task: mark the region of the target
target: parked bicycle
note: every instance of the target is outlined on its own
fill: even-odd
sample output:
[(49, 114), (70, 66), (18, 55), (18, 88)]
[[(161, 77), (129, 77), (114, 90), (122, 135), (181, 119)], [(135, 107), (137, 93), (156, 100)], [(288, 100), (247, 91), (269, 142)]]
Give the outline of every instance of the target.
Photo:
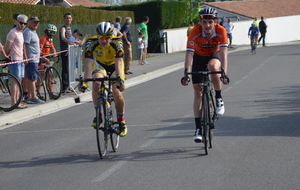
[(81, 78), (75, 80), (80, 81), (80, 86), (82, 86), (83, 82), (96, 81), (101, 81), (101, 85), (98, 99), (97, 103), (96, 114), (96, 128), (95, 126), (96, 131), (98, 151), (101, 159), (103, 159), (107, 153), (108, 140), (110, 140), (113, 152), (116, 152), (118, 148), (119, 144), (119, 124), (117, 120), (117, 115), (116, 111), (115, 104), (112, 92), (112, 82), (121, 80), (118, 78), (112, 78), (110, 74), (106, 77), (102, 78), (89, 78), (85, 79)]
[[(55, 62), (51, 60), (49, 65), (44, 62), (41, 62), (41, 64), (45, 66), (45, 69), (41, 70), (39, 70), (38, 75), (39, 75), (38, 78), (36, 85), (36, 90), (38, 98), (44, 101), (46, 101), (46, 89), (50, 98), (51, 99), (56, 100), (61, 96), (62, 88), (62, 80), (60, 75), (58, 71), (53, 65)], [(56, 63), (59, 61), (59, 60), (56, 62)], [(44, 80), (44, 84), (43, 82)]]
[(202, 99), (201, 120), (201, 125), (200, 125), (202, 129), (202, 141), (204, 144), (205, 153), (207, 156), (208, 152), (208, 148), (212, 148), (212, 142), (213, 132), (215, 121), (219, 118), (215, 111), (216, 109), (216, 102), (214, 94), (214, 90), (210, 77), (211, 74), (221, 74), (222, 78), (226, 78), (229, 84), (229, 79), (225, 74), (223, 68), (221, 68), (221, 71), (207, 71), (189, 72), (185, 72), (185, 76), (190, 75), (203, 75), (204, 77)]
[[(11, 111), (17, 107), (20, 103), (23, 95), (23, 91), (22, 86), (17, 78), (8, 72), (8, 67), (9, 66), (5, 65), (3, 66), (2, 67), (2, 72), (0, 72), (0, 110), (2, 110), (6, 112)], [(13, 100), (11, 95), (14, 90), (16, 95), (14, 98), (14, 100)], [(6, 62), (9, 60), (5, 59), (1, 59), (0, 62)]]

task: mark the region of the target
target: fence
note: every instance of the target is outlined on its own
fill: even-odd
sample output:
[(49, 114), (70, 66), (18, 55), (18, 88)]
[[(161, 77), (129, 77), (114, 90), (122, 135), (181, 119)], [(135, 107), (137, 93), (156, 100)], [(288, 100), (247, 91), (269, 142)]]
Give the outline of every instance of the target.
[(76, 78), (79, 78), (82, 73), (82, 51), (83, 51), (81, 46), (69, 45), (68, 48), (68, 60), (69, 72), (69, 76), (70, 88), (74, 90), (71, 84), (72, 84), (76, 82)]

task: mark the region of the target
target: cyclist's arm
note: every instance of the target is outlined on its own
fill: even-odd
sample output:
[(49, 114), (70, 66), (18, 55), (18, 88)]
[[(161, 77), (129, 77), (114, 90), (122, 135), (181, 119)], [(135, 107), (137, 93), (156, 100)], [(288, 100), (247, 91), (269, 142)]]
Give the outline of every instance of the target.
[(85, 68), (84, 78), (90, 78), (92, 74), (92, 70), (94, 62), (93, 59), (89, 58), (85, 58), (84, 60)]
[(192, 64), (193, 57), (194, 53), (193, 51), (186, 51), (185, 60), (184, 68), (187, 72), (191, 72)]
[(227, 74), (228, 68), (228, 48), (224, 46), (225, 47), (220, 47), (220, 55), (221, 67), (225, 68), (224, 69), (225, 74)]
[(116, 74), (120, 76), (122, 79), (123, 75), (122, 68), (123, 63), (123, 59), (121, 56), (120, 58), (116, 58), (115, 63), (115, 70)]

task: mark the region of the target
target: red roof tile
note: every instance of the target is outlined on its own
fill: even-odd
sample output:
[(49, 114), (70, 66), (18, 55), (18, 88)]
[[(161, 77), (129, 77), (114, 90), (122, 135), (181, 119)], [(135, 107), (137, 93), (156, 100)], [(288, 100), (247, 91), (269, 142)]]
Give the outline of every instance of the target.
[(276, 17), (285, 16), (296, 15), (300, 15), (300, 1), (298, 0), (241, 0), (239, 1), (231, 1), (215, 2), (211, 2), (203, 3), (203, 5), (206, 5), (237, 14), (251, 18), (263, 16), (268, 17)]

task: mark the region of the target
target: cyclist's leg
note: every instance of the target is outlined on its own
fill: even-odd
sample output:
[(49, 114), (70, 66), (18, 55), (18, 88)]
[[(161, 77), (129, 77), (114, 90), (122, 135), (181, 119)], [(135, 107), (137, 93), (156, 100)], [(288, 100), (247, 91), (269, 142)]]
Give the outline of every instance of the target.
[[(211, 77), (212, 82), (215, 90), (216, 106), (216, 113), (219, 115), (223, 115), (225, 111), (224, 103), (222, 97), (221, 93), (222, 87), (222, 81), (220, 80), (221, 74), (212, 74)], [(221, 63), (220, 58), (220, 54), (219, 52), (215, 54), (214, 54), (209, 61), (207, 66), (209, 71), (220, 71)]]

